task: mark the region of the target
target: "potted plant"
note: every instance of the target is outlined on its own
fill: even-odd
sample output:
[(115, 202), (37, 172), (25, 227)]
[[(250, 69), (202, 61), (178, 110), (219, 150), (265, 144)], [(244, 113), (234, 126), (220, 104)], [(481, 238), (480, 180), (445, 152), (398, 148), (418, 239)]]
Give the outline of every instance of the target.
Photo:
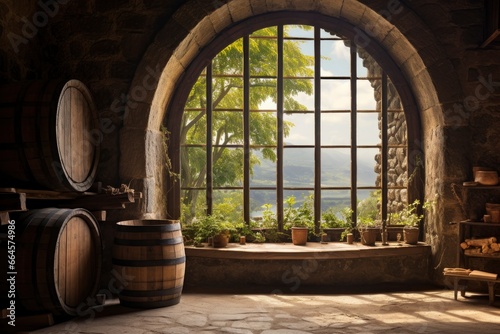
[[(403, 234), (404, 242), (408, 244), (417, 244), (419, 236), (419, 225), (421, 221), (424, 217), (423, 213), (419, 213), (420, 200), (416, 199), (411, 203), (407, 205), (401, 211), (389, 214), (389, 221), (393, 224), (403, 226)], [(422, 206), (422, 210), (428, 210), (434, 205), (434, 201), (426, 201)]]
[(209, 238), (211, 238), (213, 247), (225, 247), (228, 243), (231, 232), (235, 232), (236, 230), (235, 225), (223, 219), (223, 217), (219, 215), (208, 215), (203, 217), (192, 222), (190, 227), (194, 236), (194, 241), (195, 245), (201, 244), (203, 242), (207, 242)]
[(359, 231), (361, 241), (363, 245), (374, 246), (378, 236), (380, 235), (381, 230), (380, 226), (380, 222), (376, 220), (360, 220), (357, 225), (358, 233)]
[(295, 196), (289, 196), (285, 201), (286, 207), (284, 211), (284, 228), (287, 230), (291, 230), (291, 236), (293, 245), (304, 245), (307, 243), (310, 227), (315, 225), (314, 224), (311, 211), (306, 201), (304, 203), (299, 209), (294, 208), (295, 200)]
[(345, 207), (337, 211), (332, 208), (328, 208), (322, 215), (322, 224), (321, 224), (323, 232), (327, 234), (327, 241), (343, 241), (345, 238), (347, 233), (352, 233), (352, 209), (348, 207)]
[(255, 218), (252, 222), (252, 230), (255, 235), (260, 234), (259, 242), (263, 242), (262, 240), (269, 242), (282, 242), (290, 238), (285, 234), (283, 232), (279, 232), (278, 229), (277, 218), (275, 213), (272, 209), (273, 204), (267, 203), (261, 206), (264, 210), (262, 212), (262, 217)]

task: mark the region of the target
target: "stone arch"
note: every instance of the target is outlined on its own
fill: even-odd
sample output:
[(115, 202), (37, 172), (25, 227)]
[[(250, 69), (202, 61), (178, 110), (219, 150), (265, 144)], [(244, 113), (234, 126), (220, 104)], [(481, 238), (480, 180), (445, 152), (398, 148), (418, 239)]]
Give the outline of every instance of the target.
[[(424, 129), (422, 134), (423, 142), (413, 144), (418, 154), (434, 140), (432, 144), (442, 146), (444, 139), (431, 139), (436, 128), (445, 125), (443, 101), (451, 103), (460, 99), (461, 90), (450, 62), (440, 50), (438, 42), (432, 33), (409, 8), (397, 1), (390, 1), (380, 8), (373, 8), (353, 0), (334, 1), (328, 0), (313, 1), (291, 0), (231, 0), (207, 2), (190, 1), (180, 9), (158, 34), (144, 56), (137, 70), (129, 92), (131, 99), (128, 103), (127, 114), (121, 134), (120, 178), (124, 181), (135, 180), (135, 188), (143, 191), (146, 198), (136, 214), (143, 217), (163, 217), (167, 215), (164, 197), (168, 187), (163, 182), (164, 169), (158, 162), (164, 159), (163, 141), (160, 126), (167, 112), (177, 85), (187, 68), (203, 48), (225, 29), (243, 20), (258, 15), (286, 10), (293, 11), (315, 12), (341, 20), (355, 26), (359, 31), (356, 42), (362, 45), (363, 39), (369, 37), (377, 42), (390, 56), (395, 64), (400, 68), (405, 80), (401, 85), (408, 85), (414, 99), (421, 123), (413, 126)], [(427, 160), (439, 165), (440, 156), (427, 156)], [(427, 192), (437, 190), (427, 188)]]

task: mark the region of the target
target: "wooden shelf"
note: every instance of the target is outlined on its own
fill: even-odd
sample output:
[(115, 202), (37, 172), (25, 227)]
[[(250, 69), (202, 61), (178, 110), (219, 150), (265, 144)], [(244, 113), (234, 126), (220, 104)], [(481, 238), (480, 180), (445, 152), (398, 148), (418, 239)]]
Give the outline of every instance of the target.
[[(499, 229), (500, 234), (500, 223), (486, 223), (479, 221), (458, 221), (459, 229), (459, 235), (458, 233), (459, 244), (466, 239), (471, 239), (474, 228), (481, 230), (490, 228)], [(458, 262), (458, 267), (462, 267), (469, 268), (469, 258), (480, 258), (494, 260), (500, 260), (500, 253), (490, 253), (486, 254), (480, 253), (472, 253), (466, 249), (467, 250), (463, 250), (458, 244), (458, 252), (457, 256)]]
[(106, 221), (106, 210), (126, 209), (126, 205), (134, 202), (142, 198), (142, 193), (126, 188), (126, 191), (120, 191), (117, 189), (113, 189), (113, 193), (108, 193), (98, 186), (100, 193), (94, 192), (86, 192), (82, 193), (74, 192), (61, 192), (48, 190), (9, 188), (0, 188), (0, 212), (1, 224), (8, 224), (9, 217), (9, 213), (46, 207), (69, 208), (83, 208), (88, 210), (95, 214), (97, 221)]

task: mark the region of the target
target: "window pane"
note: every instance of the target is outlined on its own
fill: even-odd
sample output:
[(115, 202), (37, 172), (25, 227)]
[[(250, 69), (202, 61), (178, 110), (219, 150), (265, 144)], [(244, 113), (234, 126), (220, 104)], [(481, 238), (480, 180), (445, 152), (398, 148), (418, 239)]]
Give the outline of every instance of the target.
[(276, 173), (277, 169), (276, 164), (276, 149), (268, 148), (263, 149), (252, 149), (250, 155), (250, 159), (252, 167), (251, 171), (250, 180), (250, 187), (276, 187)]
[(197, 217), (201, 217), (205, 216), (206, 212), (206, 190), (181, 190), (181, 202), (182, 212), (181, 212), (183, 224), (188, 224), (192, 222), (193, 218)]
[(408, 201), (407, 194), (407, 190), (405, 189), (389, 189), (388, 192), (388, 213), (393, 213), (397, 212), (401, 210), (406, 206)]
[(285, 79), (283, 85), (284, 83), (284, 110), (288, 111), (303, 110), (307, 110), (314, 111), (314, 97), (313, 93), (314, 81), (309, 79)]
[(364, 220), (372, 221), (380, 219), (381, 215), (381, 210), (380, 206), (381, 200), (381, 190), (357, 190), (357, 197), (358, 201), (357, 208), (358, 221), (366, 221)]
[(284, 166), (284, 187), (314, 187), (314, 148), (284, 148), (283, 156)]
[(184, 112), (183, 119), (183, 128), (186, 132), (186, 136), (183, 144), (206, 144), (206, 118), (205, 111), (197, 111), (195, 112)]
[(237, 148), (218, 147), (214, 147), (213, 152), (213, 181), (214, 187), (226, 187), (243, 186), (243, 149)]
[(277, 199), (276, 194), (276, 190), (250, 190), (250, 205), (251, 215), (250, 213), (251, 219), (262, 218), (265, 204), (269, 204), (272, 206), (268, 209), (275, 213), (276, 213), (276, 203)]
[(315, 133), (314, 114), (284, 114), (284, 122), (290, 125), (290, 131), (289, 135), (285, 137), (285, 143), (289, 145), (314, 145), (315, 141)]
[(212, 69), (213, 75), (242, 75), (243, 71), (243, 53), (242, 40), (241, 38), (231, 44), (221, 51), (212, 61)]
[[(185, 188), (188, 187), (206, 187), (206, 171), (205, 167), (206, 163), (206, 149), (203, 147), (181, 147), (181, 157), (183, 166), (189, 166), (189, 168), (182, 170), (181, 175), (181, 186)], [(197, 182), (198, 178), (202, 180), (198, 184)]]
[(326, 187), (351, 187), (351, 157), (349, 148), (325, 148), (321, 150), (321, 186)]
[(407, 149), (405, 148), (389, 148), (388, 153), (388, 186), (392, 186), (405, 187), (407, 186)]
[(255, 79), (250, 79), (250, 110), (276, 110), (277, 108), (276, 104), (277, 96), (277, 88), (276, 79), (257, 79), (253, 78)]
[(304, 78), (309, 77), (309, 78), (314, 76), (313, 66), (314, 64), (314, 41), (294, 40), (285, 40), (283, 43), (283, 68), (285, 77), (300, 77)]
[[(250, 76), (271, 76), (275, 77), (277, 74), (277, 42), (276, 38), (253, 38), (251, 37), (249, 42), (250, 44), (249, 56), (250, 70)], [(269, 37), (276, 37), (276, 27), (269, 28), (260, 30), (259, 35)]]
[(238, 222), (243, 220), (243, 190), (213, 190), (213, 210), (214, 214), (220, 214), (227, 220), (231, 222)]
[(375, 99), (374, 90), (371, 85), (370, 81), (366, 80), (357, 80), (357, 110), (381, 110), (381, 104), (379, 104), (379, 108), (377, 108), (377, 102)]
[(351, 139), (351, 128), (350, 123), (351, 113), (323, 113), (321, 116), (321, 145), (350, 145)]
[(189, 96), (186, 102), (185, 109), (195, 109), (206, 108), (206, 77), (202, 75), (198, 79), (194, 86), (192, 88)]
[(323, 79), (321, 82), (321, 110), (351, 110), (351, 99), (350, 80), (332, 80)]
[(351, 76), (350, 67), (350, 48), (346, 46), (343, 40), (322, 40), (321, 43), (321, 49), (322, 57), (321, 62), (322, 76), (342, 76), (349, 77)]
[(275, 146), (277, 142), (277, 125), (276, 112), (253, 112), (249, 114), (250, 126), (250, 145), (257, 146), (266, 146), (270, 145)]
[(330, 208), (337, 210), (341, 209), (345, 207), (350, 207), (350, 190), (322, 190), (321, 195), (322, 196), (321, 201), (321, 208), (322, 212), (323, 212)]
[(377, 164), (376, 159), (380, 159), (379, 155), (381, 150), (377, 148), (359, 148), (357, 151), (358, 158), (357, 161), (357, 185), (360, 187), (373, 187), (380, 183), (379, 182), (380, 165)]
[(241, 112), (217, 111), (213, 113), (212, 125), (213, 127), (212, 131), (213, 145), (227, 145), (236, 144), (243, 145), (243, 113)]
[(405, 119), (404, 112), (388, 112), (388, 129), (389, 127), (388, 141), (389, 145), (407, 145), (407, 128)]
[(300, 25), (285, 25), (284, 28), (285, 33), (285, 37), (308, 38), (314, 38), (314, 29), (312, 26)]
[(356, 58), (357, 68), (357, 77), (367, 77), (368, 75), (368, 71), (364, 64), (368, 65), (368, 63), (362, 59), (359, 55), (359, 50)]
[(363, 113), (361, 112), (357, 114), (357, 139), (358, 145), (380, 145), (381, 143), (380, 133), (379, 126), (379, 113)]
[(238, 109), (242, 110), (243, 106), (243, 81), (241, 78), (227, 77), (218, 77), (212, 79), (213, 85), (213, 109)]
[(364, 71), (358, 73), (358, 77), (367, 76), (373, 78), (380, 78), (382, 74), (382, 70), (378, 63), (363, 49), (359, 47), (357, 49), (358, 54), (358, 58), (357, 65), (359, 70), (361, 64), (367, 70), (365, 70), (367, 74), (365, 75), (361, 75)]

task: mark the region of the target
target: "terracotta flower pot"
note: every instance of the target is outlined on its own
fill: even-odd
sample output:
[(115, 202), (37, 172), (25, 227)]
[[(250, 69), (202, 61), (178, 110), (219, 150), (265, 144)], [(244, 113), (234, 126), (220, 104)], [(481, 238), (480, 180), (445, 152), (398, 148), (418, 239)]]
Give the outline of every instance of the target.
[(225, 234), (221, 233), (221, 234), (214, 236), (212, 240), (213, 240), (213, 247), (218, 248), (223, 248), (227, 246), (228, 242), (228, 235), (224, 233)]
[(292, 233), (291, 231), (292, 239), (292, 243), (295, 245), (305, 245), (307, 242), (308, 232), (308, 228), (306, 227), (292, 227)]
[(363, 228), (359, 229), (362, 244), (365, 245), (374, 246), (377, 239), (377, 236), (380, 235), (380, 228), (376, 228), (368, 227), (367, 228)]
[(419, 228), (415, 227), (406, 227), (403, 229), (404, 237), (404, 241), (406, 244), (410, 244), (414, 245), (418, 243), (419, 232)]

